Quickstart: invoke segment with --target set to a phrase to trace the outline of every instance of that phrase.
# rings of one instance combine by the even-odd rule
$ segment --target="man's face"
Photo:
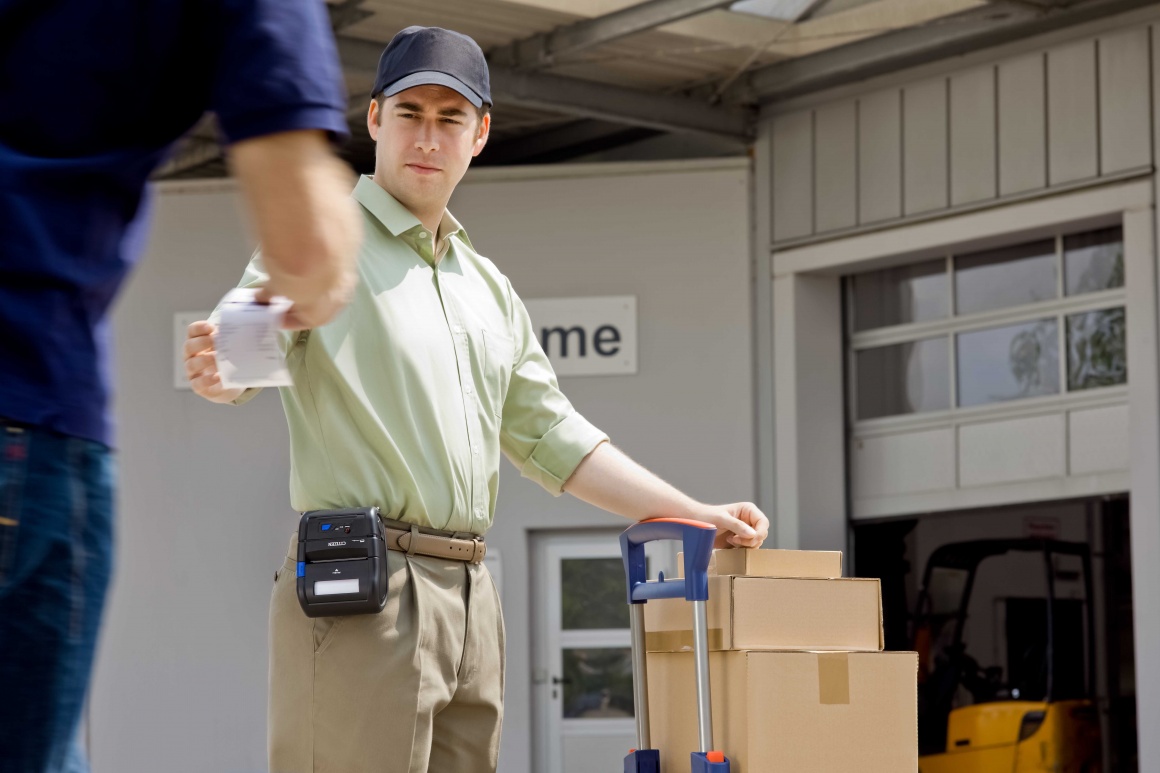
[[[412,211],[444,206],[466,171],[472,158],[480,153],[486,142],[490,125],[490,116],[479,117],[477,109],[463,96],[446,87],[430,85],[412,88],[385,99],[381,111],[376,101],[372,101],[368,114],[368,129],[376,144],[376,181]]]

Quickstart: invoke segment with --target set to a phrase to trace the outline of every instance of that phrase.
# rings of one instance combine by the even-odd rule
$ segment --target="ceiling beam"
[[[524,106],[665,131],[690,132],[746,139],[753,135],[754,115],[730,107],[716,106],[684,96],[657,93],[572,78],[493,67],[491,74],[493,97]]]
[[[345,0],[336,4],[328,4],[327,7],[332,29],[336,33],[345,28],[351,26],[372,16],[373,12],[360,8],[366,0]]]
[[[152,179],[165,179],[191,171],[222,159],[222,150],[217,141],[198,137],[186,137],[173,151],[169,159],[154,171]]]
[[[1064,7],[1069,4],[1067,0],[988,0],[986,1],[995,4],[1012,3],[1031,7],[1038,10],[1043,10],[1054,7]]]
[[[656,135],[654,131],[637,127],[628,127],[623,124],[586,119],[581,119],[542,131],[505,140],[488,146],[474,164],[482,166],[533,163],[549,163],[632,141]]]
[[[799,21],[805,21],[820,18],[853,9],[874,2],[878,0],[821,0],[817,4],[799,17]]]
[[[548,32],[535,35],[492,50],[488,54],[489,60],[500,65],[532,69],[550,64],[564,56],[732,4],[736,0],[649,0],[615,12],[555,28]]]
[[[765,66],[746,74],[725,92],[725,101],[735,103],[767,103],[866,79],[886,73],[964,54],[1154,4],[1157,0],[1084,0],[1065,7],[1039,8],[1002,0],[936,22],[878,36],[818,53]]]
[[[153,179],[159,179],[180,175],[202,166],[221,160],[224,151],[220,144],[217,120],[213,114],[206,112],[198,121],[172,148],[166,161],[153,172]]]
[[[493,64],[489,69],[493,100],[501,105],[505,103],[579,117],[592,118],[665,131],[689,132],[743,139],[752,138],[755,124],[753,111],[716,105],[688,97],[658,93],[567,77],[521,71]],[[339,37],[338,47],[343,66],[353,72],[375,72],[383,44],[351,38]]]

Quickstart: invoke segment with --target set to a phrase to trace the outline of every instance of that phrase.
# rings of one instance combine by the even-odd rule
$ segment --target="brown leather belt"
[[[387,548],[410,555],[417,555],[475,563],[482,562],[486,553],[486,546],[482,537],[468,534],[445,532],[400,522],[383,519]]]

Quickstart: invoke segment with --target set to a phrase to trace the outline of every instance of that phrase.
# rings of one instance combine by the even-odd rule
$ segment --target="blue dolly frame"
[[[694,659],[698,707],[699,750],[691,753],[691,773],[730,773],[730,763],[721,752],[713,750],[706,612],[705,603],[708,598],[707,570],[717,529],[711,525],[696,521],[672,518],[657,518],[636,523],[621,534],[620,541],[627,582],[627,596],[631,611],[631,626],[634,709],[639,747],[631,751],[624,760],[624,773],[660,773],[659,751],[651,748],[644,620],[644,605],[648,600],[683,597],[693,604]],[[682,541],[684,554],[684,579],[665,580],[662,572],[657,581],[648,581],[644,548],[645,543],[661,540]]]

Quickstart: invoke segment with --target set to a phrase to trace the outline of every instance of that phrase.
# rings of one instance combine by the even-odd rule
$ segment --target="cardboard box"
[[[730,759],[732,773],[914,773],[918,766],[917,697],[917,653],[896,652],[875,653],[735,652],[710,653],[714,746]],[[699,742],[692,653],[656,653],[647,655],[652,746],[661,751],[661,770],[688,770],[689,755]]]
[[[747,576],[833,579],[842,577],[842,553],[838,551],[810,551],[767,549],[724,549],[713,551],[708,568],[708,574]],[[678,553],[678,577],[683,577],[683,553]]]
[[[709,577],[709,599],[706,610],[710,649],[878,651],[884,648],[879,579],[820,579],[747,577],[717,575]],[[644,607],[647,652],[679,652],[692,650],[692,604],[681,598],[649,601]]]

